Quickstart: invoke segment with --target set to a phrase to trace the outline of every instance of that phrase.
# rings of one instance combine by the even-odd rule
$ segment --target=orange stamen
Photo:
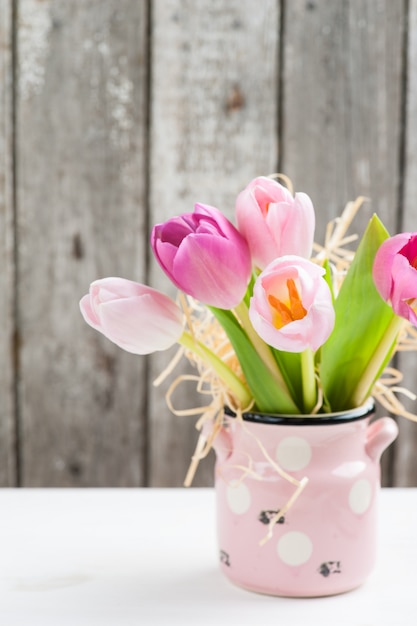
[[[284,303],[272,294],[268,295],[268,301],[272,310],[272,321],[274,326],[279,329],[293,321],[303,319],[307,313],[306,309],[304,308],[294,280],[289,278],[286,283],[287,285],[289,300],[288,304]]]
[[[273,324],[278,330],[293,320],[290,309],[286,305],[273,295],[268,295],[268,301],[272,309],[272,314],[273,318],[272,320]]]
[[[303,319],[307,313],[306,309],[304,308],[299,294],[297,288],[293,279],[287,279],[287,286],[289,294],[290,302],[291,306],[291,310],[293,314],[293,320]]]

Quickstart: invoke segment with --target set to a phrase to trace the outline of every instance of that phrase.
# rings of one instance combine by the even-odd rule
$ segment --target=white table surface
[[[417,489],[383,490],[380,499],[379,556],[377,568],[364,586],[347,594],[319,599],[290,599],[265,596],[242,590],[225,579],[218,568],[215,522],[214,492],[210,489],[136,489],[32,490],[2,489],[0,493],[0,626],[83,626],[178,625],[259,626],[275,624],[282,626],[417,626]]]

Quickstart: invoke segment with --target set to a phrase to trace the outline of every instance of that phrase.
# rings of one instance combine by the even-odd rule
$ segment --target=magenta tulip
[[[383,299],[391,303],[393,310],[397,315],[410,321],[413,325],[417,325],[417,233],[402,233],[388,239],[382,243],[376,254],[373,269],[373,278],[378,291]]]
[[[333,329],[335,317],[330,290],[323,276],[324,272],[323,268],[301,257],[289,255],[275,260],[266,267],[256,280],[249,310],[250,319],[259,336],[267,343],[277,349],[290,352],[301,352],[308,348],[314,351],[326,341]]]
[[[127,351],[136,354],[147,354],[168,348],[179,340],[183,332],[183,317],[180,309],[173,300],[164,294],[147,286],[121,278],[110,277],[93,282],[90,286],[89,294],[83,297],[80,302],[81,313],[88,324],[103,334],[115,344]]]
[[[162,268],[174,284],[181,290],[206,304],[227,310],[238,305],[244,296],[251,274],[251,262],[249,250],[246,241],[233,225],[216,208],[197,203],[193,212],[169,219],[166,223],[155,225],[152,232],[151,243],[154,254]]]
[[[236,202],[236,216],[238,228],[248,242],[254,265],[261,269],[265,268],[275,258],[286,255],[297,255],[307,258],[311,256],[314,236],[315,222],[315,214],[311,199],[304,193],[296,193],[294,198],[284,186],[269,177],[258,177],[251,181],[248,185],[238,196]]]

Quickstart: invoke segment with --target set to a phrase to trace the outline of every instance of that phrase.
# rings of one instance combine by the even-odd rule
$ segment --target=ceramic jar
[[[314,417],[268,415],[249,413],[239,417],[225,414],[223,427],[215,442],[216,456],[216,486],[219,546],[221,567],[225,575],[236,584],[253,591],[282,596],[324,596],[348,591],[360,585],[372,571],[375,562],[377,531],[377,503],[380,484],[380,455],[397,435],[397,425],[391,418],[385,417],[372,422],[374,403],[370,400],[364,407],[346,412]]]

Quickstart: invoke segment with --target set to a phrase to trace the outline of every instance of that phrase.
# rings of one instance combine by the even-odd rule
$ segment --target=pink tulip
[[[383,299],[391,303],[393,310],[397,315],[410,321],[413,325],[417,325],[417,233],[401,233],[385,240],[377,251],[373,267],[373,278],[378,291]]]
[[[175,217],[162,224],[156,225],[153,229],[151,239],[152,248],[156,258],[165,272],[174,284],[181,290],[206,304],[227,310],[238,305],[244,296],[251,274],[251,262],[249,250],[246,241],[233,225],[216,208],[196,203],[194,212]]]
[[[258,177],[251,181],[247,186],[238,196],[236,202],[236,217],[239,230],[248,242],[254,265],[262,269],[277,257],[288,255],[297,255],[307,258],[311,257],[315,225],[315,214],[311,199],[304,193],[296,193],[294,198],[284,186],[269,177]]]
[[[110,340],[123,349],[134,354],[147,354],[157,351],[166,349],[178,341],[183,332],[183,323],[181,311],[174,301],[162,293],[145,285],[121,278],[108,277],[94,282],[90,285],[89,293],[80,300],[81,313],[88,324],[105,335]]]
[[[324,271],[320,266],[300,257],[288,255],[275,260],[266,267],[256,280],[249,310],[250,319],[259,336],[267,343],[277,349],[290,352],[303,352],[307,347],[314,351],[324,343],[333,330],[335,316],[330,289],[323,277]]]

